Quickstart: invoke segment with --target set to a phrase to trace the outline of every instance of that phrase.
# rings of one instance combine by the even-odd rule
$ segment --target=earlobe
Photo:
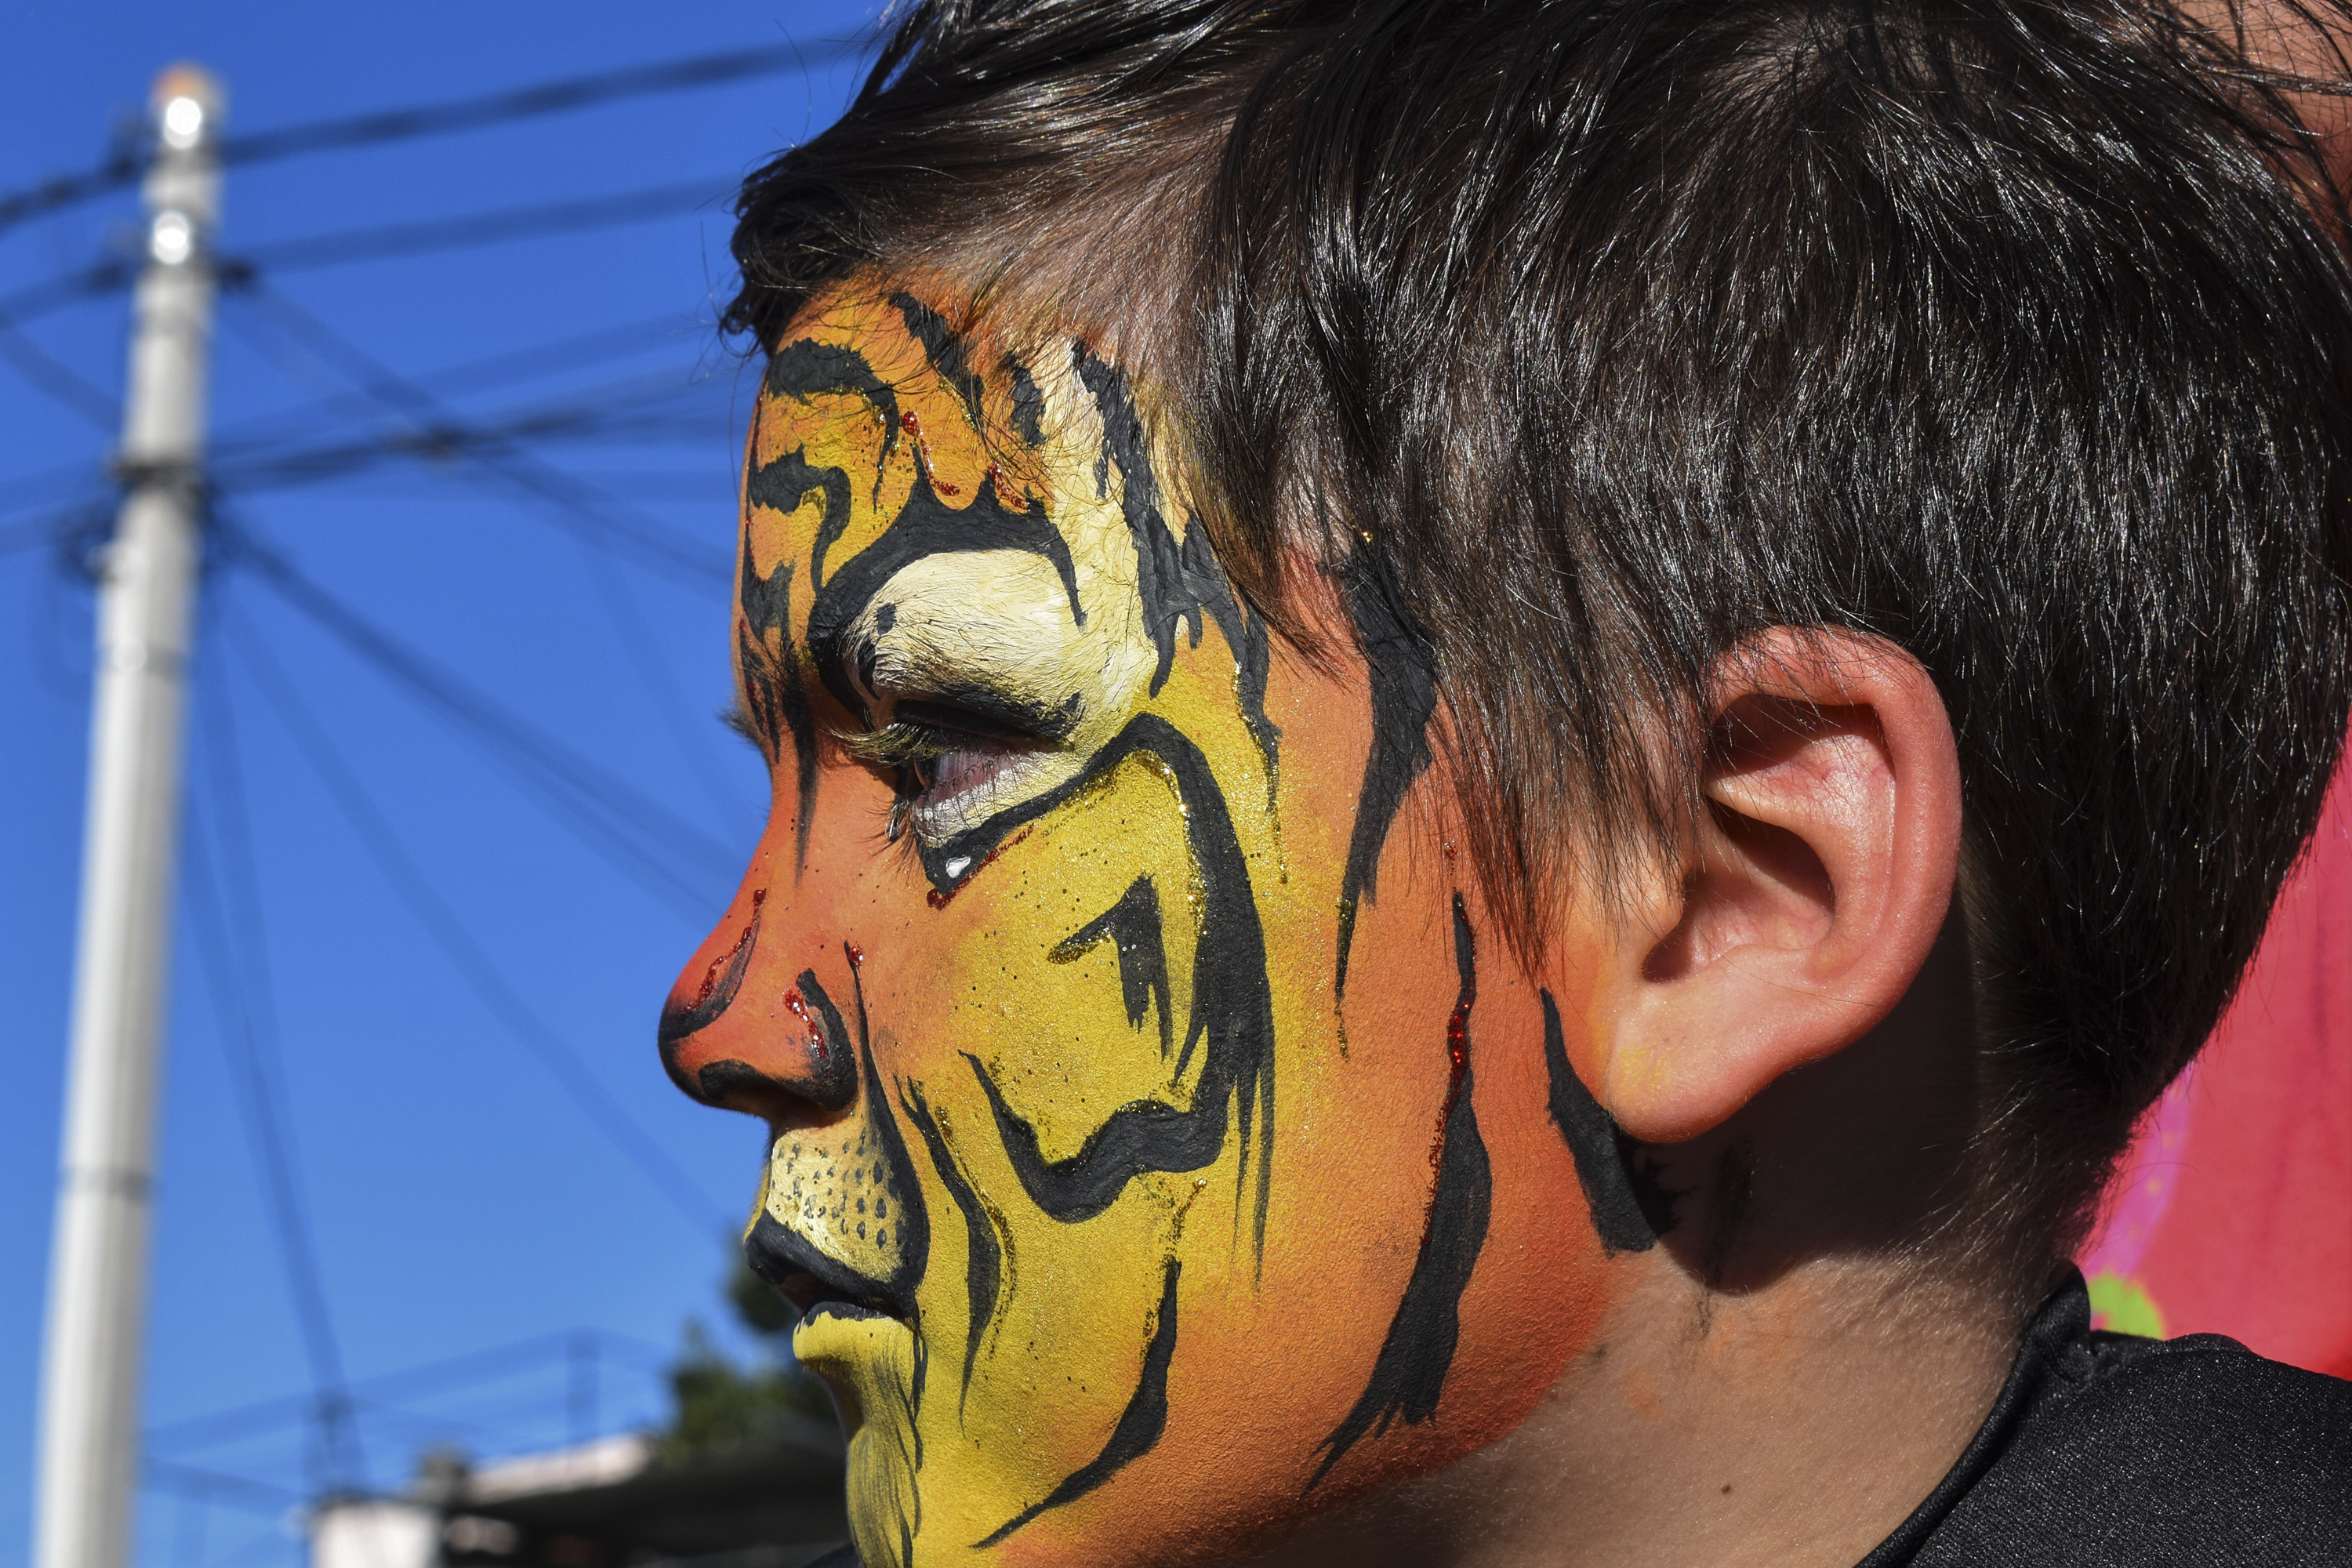
[[[1701,787],[1703,811],[1690,828],[1680,882],[1653,887],[1651,906],[1605,959],[1591,1016],[1598,1097],[1628,1133],[1645,1142],[1682,1142],[1719,1124],[1780,1075],[1847,1047],[1888,1015],[1924,964],[1948,909],[1959,850],[1960,790],[1956,748],[1945,707],[1925,668],[1892,643],[1858,634],[1780,628],[1743,644],[1717,669]]]

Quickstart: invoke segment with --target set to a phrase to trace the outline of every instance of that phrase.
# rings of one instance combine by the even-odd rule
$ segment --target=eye
[[[951,701],[933,697],[903,697],[891,701],[886,721],[872,731],[839,737],[847,750],[866,761],[901,770],[913,781],[909,815],[920,840],[935,844],[985,820],[1060,753],[1052,719],[1006,713],[1003,702],[989,701],[988,711],[977,710],[969,700]]]
[[[1036,749],[1053,744],[1050,740],[1024,726],[950,702],[920,699],[900,699],[890,705],[887,721],[869,731],[841,735],[840,740],[854,755],[880,765],[908,770],[916,774],[925,792],[937,788],[942,774],[960,772],[955,764],[968,758]]]

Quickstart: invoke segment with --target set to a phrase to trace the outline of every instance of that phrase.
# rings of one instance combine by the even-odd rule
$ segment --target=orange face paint
[[[774,766],[775,807],[736,907],[689,964],[663,1022],[665,1062],[688,1092],[768,1116],[775,1135],[746,1245],[757,1267],[804,1306],[796,1351],[834,1388],[850,1435],[850,1510],[867,1564],[1148,1563],[1262,1534],[1307,1511],[1445,1463],[1514,1429],[1592,1331],[1608,1287],[1603,1247],[1643,1244],[1624,1193],[1603,1191],[1598,1232],[1580,1195],[1610,1132],[1572,1075],[1560,1019],[1583,1013],[1518,973],[1443,858],[1414,855],[1435,689],[1413,641],[1367,582],[1340,581],[1326,607],[1339,645],[1365,650],[1321,672],[1287,652],[1232,591],[1121,372],[1081,345],[1003,343],[883,289],[845,289],[810,307],[772,356],[750,437],[734,632],[742,703]]]

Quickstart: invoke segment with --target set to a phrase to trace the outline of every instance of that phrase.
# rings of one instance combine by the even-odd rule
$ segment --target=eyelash
[[[852,754],[876,764],[902,770],[925,788],[929,787],[929,764],[948,754],[962,751],[1025,749],[1048,743],[1041,738],[992,719],[968,713],[944,702],[900,700],[898,710],[916,705],[928,712],[967,721],[962,724],[895,715],[890,722],[871,731],[838,734],[838,739]]]
[[[730,702],[719,710],[718,719],[720,723],[765,756],[769,749],[768,743],[758,724],[740,700]]]
[[[868,731],[843,733],[837,737],[853,755],[876,764],[919,773],[924,765],[955,751],[985,742],[982,737],[928,723],[898,720]]]

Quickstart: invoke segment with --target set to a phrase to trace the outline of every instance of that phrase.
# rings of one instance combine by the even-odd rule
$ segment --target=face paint
[[[774,1139],[745,1244],[755,1267],[805,1307],[794,1348],[834,1390],[850,1436],[850,1514],[867,1564],[1148,1563],[1255,1538],[1307,1511],[1447,1463],[1513,1429],[1595,1331],[1612,1253],[1645,1247],[1671,1200],[1629,1177],[1611,1125],[1568,1064],[1582,1000],[1570,975],[1540,993],[1480,928],[1476,901],[1416,831],[1436,689],[1419,641],[1369,573],[1344,572],[1328,596],[1336,644],[1362,651],[1323,670],[1279,650],[1231,588],[1120,371],[1082,343],[1013,345],[956,328],[922,300],[847,289],[810,309],[772,357],[749,445],[734,637],[743,706],[774,767],[775,810],[734,910],[688,968],[663,1021],[664,1061],[688,1093],[768,1117]]]

